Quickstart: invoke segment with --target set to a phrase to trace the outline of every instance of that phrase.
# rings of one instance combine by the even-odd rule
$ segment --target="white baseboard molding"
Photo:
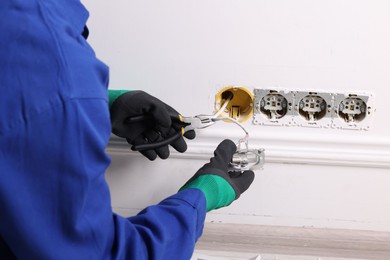
[[[265,148],[266,163],[303,164],[318,165],[341,166],[354,167],[385,168],[390,168],[390,138],[375,137],[355,134],[349,135],[323,134],[312,135],[292,133],[291,135],[282,135],[264,131],[259,135],[253,135],[250,139],[250,148]],[[195,159],[207,159],[212,155],[215,148],[222,139],[226,136],[233,140],[239,140],[242,136],[241,132],[227,130],[221,129],[211,128],[206,131],[201,132],[196,139],[188,142],[188,150],[184,153],[179,153],[171,149],[171,156],[174,158],[180,158],[188,160]],[[110,154],[120,153],[135,154],[124,139],[112,136],[109,143],[107,150]]]

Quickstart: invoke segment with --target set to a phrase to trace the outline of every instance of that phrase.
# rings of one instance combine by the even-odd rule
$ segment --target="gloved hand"
[[[241,194],[248,189],[254,179],[254,172],[250,170],[242,172],[232,171],[228,172],[228,165],[237,148],[235,144],[230,140],[224,140],[219,144],[214,153],[214,157],[209,160],[211,161],[200,168],[197,172],[180,190],[183,190],[191,188],[196,188],[200,190],[205,194],[207,207],[207,211],[220,208],[231,204],[234,200],[238,199]]]
[[[112,132],[116,135],[120,137],[126,138],[127,142],[132,145],[136,145],[159,142],[168,138],[180,131],[181,127],[178,120],[172,120],[173,116],[179,118],[179,113],[171,107],[158,99],[142,91],[111,91],[110,96],[110,113],[112,128]],[[140,151],[147,159],[153,160],[158,157],[165,159],[169,157],[169,150],[168,145],[152,150]],[[185,152],[187,148],[187,144],[182,136],[169,144],[179,152]],[[143,120],[135,123],[127,124],[126,119],[137,116],[146,116],[147,120]],[[189,131],[184,134],[186,138],[191,139],[195,138],[195,131]]]

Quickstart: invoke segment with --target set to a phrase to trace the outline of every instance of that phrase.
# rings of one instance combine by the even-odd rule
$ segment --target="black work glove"
[[[142,91],[130,91],[120,95],[114,100],[111,106],[110,111],[112,128],[112,132],[116,135],[120,137],[126,138],[127,142],[132,145],[139,145],[153,143],[163,141],[176,134],[181,131],[181,126],[179,118],[179,113],[171,107],[158,99]],[[154,160],[158,156],[162,159],[169,158],[169,149],[167,145],[155,149],[139,151],[150,160]],[[187,145],[182,135],[177,139],[172,141],[170,145],[179,152],[186,152]],[[126,122],[129,118],[134,118],[140,116],[144,116],[144,120],[137,121],[130,124]],[[189,131],[184,134],[186,138],[191,139],[195,138],[195,131]]]
[[[240,171],[228,171],[228,165],[237,149],[236,145],[230,140],[224,140],[219,144],[214,153],[214,157],[209,160],[211,161],[200,168],[197,172],[180,190],[192,188],[200,189],[205,194],[207,207],[207,211],[208,211],[226,206],[230,204],[235,200],[239,198],[242,193],[246,191],[254,180],[254,172],[250,170],[242,172]]]

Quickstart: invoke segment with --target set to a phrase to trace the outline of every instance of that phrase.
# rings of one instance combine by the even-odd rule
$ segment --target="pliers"
[[[184,136],[184,133],[190,131],[190,130],[201,129],[208,127],[214,124],[216,122],[215,121],[212,116],[206,115],[197,115],[193,117],[184,117],[180,115],[179,116],[180,122],[186,126],[182,127],[182,133]]]
[[[178,117],[171,117],[173,122],[179,121],[181,128],[178,132],[171,136],[164,139],[164,140],[156,142],[138,145],[134,145],[130,148],[134,151],[140,151],[156,149],[169,144],[178,139],[182,136],[187,132],[191,130],[202,129],[208,127],[212,125],[216,122],[212,116],[208,115],[197,115],[193,117],[185,117],[179,114]],[[137,121],[142,118],[146,119],[148,116],[141,116],[137,118]]]

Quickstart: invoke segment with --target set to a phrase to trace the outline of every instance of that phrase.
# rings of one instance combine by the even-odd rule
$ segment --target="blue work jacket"
[[[78,0],[0,0],[0,259],[89,259],[190,259],[195,243],[202,233],[206,209],[204,193],[196,189],[189,189],[178,193],[153,206],[147,208],[134,217],[124,218],[112,212],[109,189],[104,174],[111,161],[105,151],[111,131],[107,97],[108,67],[96,58],[93,50],[81,35],[89,13]]]

